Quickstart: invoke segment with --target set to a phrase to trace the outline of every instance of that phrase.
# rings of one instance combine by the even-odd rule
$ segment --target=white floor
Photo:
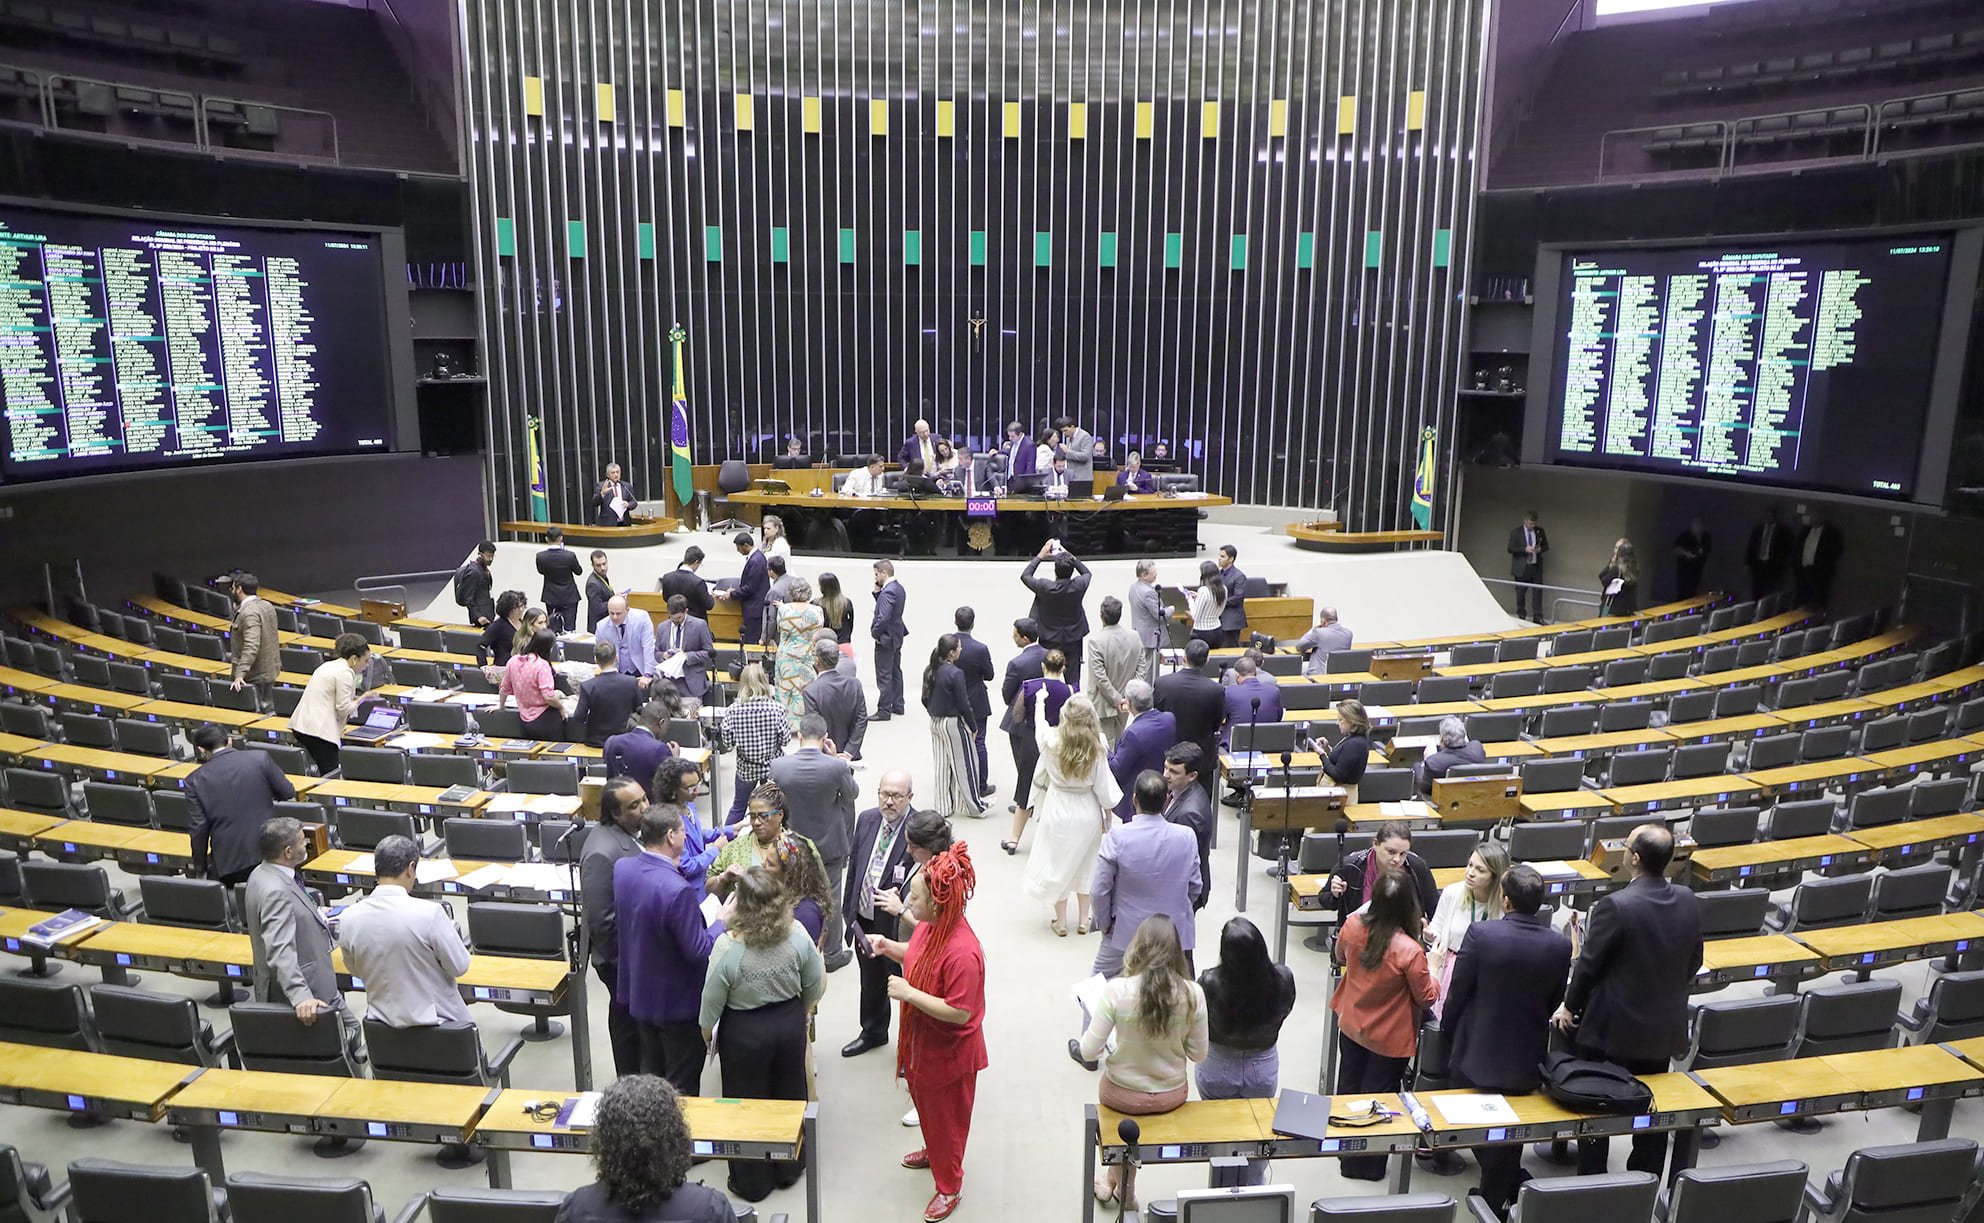
[[[1002,1220],[1026,1209],[1069,1220],[1081,1205],[1081,1107],[1095,1098],[1096,1078],[1071,1062],[1063,1049],[1077,1022],[1069,987],[1087,973],[1097,938],[1055,938],[1042,911],[1019,894],[1024,859],[999,852],[1014,771],[1005,744],[994,737],[993,780],[1002,786],[991,819],[962,828],[980,875],[969,917],[986,947],[989,974],[987,1030],[991,1067],[980,1082],[960,1220]],[[899,1169],[897,1159],[920,1143],[897,1123],[908,1101],[893,1079],[893,1047],[847,1061],[838,1048],[856,1033],[856,977],[848,970],[833,976],[818,1019],[823,1212],[837,1223],[918,1219],[931,1190],[928,1175]],[[1442,554],[1342,559],[1301,552],[1250,527],[1207,528],[1208,550],[1229,539],[1240,547],[1242,568],[1335,603],[1364,637],[1397,637],[1488,628],[1508,623],[1478,585],[1465,589],[1463,563]],[[226,1138],[230,1170],[366,1177],[389,1212],[427,1186],[482,1183],[482,1170],[441,1171],[423,1148],[376,1141],[342,1162],[317,1161],[301,1139],[243,1134]],[[903,565],[914,648],[926,648],[958,603],[974,603],[1000,665],[1013,652],[1003,626],[1026,608],[1015,565],[1005,562],[923,562]],[[171,1141],[165,1127],[118,1123],[88,1131],[69,1130],[60,1115],[23,1108],[0,1108],[0,1141],[16,1144],[26,1157],[59,1165],[82,1154],[183,1165],[192,1153]],[[1801,1138],[1767,1126],[1744,1128],[1703,1158],[1710,1165],[1797,1157],[1820,1179],[1856,1147],[1912,1140],[1916,1118],[1893,1111],[1829,1119],[1822,1134]],[[1301,945],[1299,931],[1289,947],[1301,998],[1280,1042],[1284,1084],[1315,1090],[1324,1028],[1322,957]],[[926,724],[912,697],[910,716],[871,728],[862,778],[864,807],[883,768],[908,767],[920,791],[932,784]],[[1198,923],[1202,965],[1215,958],[1220,925],[1234,914],[1235,824],[1227,812],[1213,864],[1214,897]],[[613,553],[615,579],[647,589],[691,538],[712,552],[710,577],[737,571],[734,550],[717,555],[718,538],[683,536],[666,547]],[[527,1047],[514,1068],[515,1084],[553,1094],[571,1086],[570,1049],[565,1039]],[[1373,1193],[1378,1186],[1342,1181],[1328,1159],[1277,1161],[1272,1179],[1296,1185],[1302,1201],[1336,1193]],[[572,1155],[532,1154],[514,1160],[519,1187],[569,1188],[590,1178],[586,1162]],[[1146,1200],[1205,1183],[1202,1165],[1149,1170],[1141,1178]],[[527,547],[507,544],[498,559],[499,584],[537,591]],[[795,568],[811,577],[825,567],[850,578],[860,615],[867,615],[866,564],[800,558]],[[1275,905],[1259,860],[1250,860],[1249,916],[1272,936]],[[1414,1188],[1463,1195],[1476,1179],[1472,1163],[1455,1178],[1416,1174]],[[1099,565],[1095,599],[1128,586],[1129,562]],[[802,1188],[776,1194],[759,1208],[761,1219],[781,1211],[804,1218]],[[1984,1133],[1984,1104],[1960,1104],[1954,1133]],[[490,1045],[522,1023],[479,1007]],[[593,1061],[604,1072],[612,1065],[603,1023],[594,1024]],[[152,973],[144,986],[198,994],[195,984]],[[1924,989],[1920,966],[1898,972],[1910,1001]],[[1163,580],[1185,581],[1187,562],[1163,561]],[[720,1186],[722,1165],[706,1163],[695,1175]],[[589,979],[596,1015],[604,1013],[603,991]],[[69,966],[67,978],[91,981],[96,974]],[[453,617],[446,595],[433,614]],[[712,1066],[705,1089],[721,1086]],[[1538,1176],[1553,1171],[1531,1159]]]

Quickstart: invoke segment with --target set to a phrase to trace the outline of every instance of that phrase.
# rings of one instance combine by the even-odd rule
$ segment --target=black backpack
[[[472,560],[456,571],[453,582],[454,599],[458,605],[466,608],[470,606],[472,593],[470,569],[475,565]]]
[[[1621,1067],[1609,1062],[1579,1059],[1563,1052],[1549,1052],[1540,1065],[1545,1093],[1554,1101],[1573,1111],[1588,1113],[1627,1115],[1645,1114],[1651,1110],[1654,1096],[1646,1084]]]

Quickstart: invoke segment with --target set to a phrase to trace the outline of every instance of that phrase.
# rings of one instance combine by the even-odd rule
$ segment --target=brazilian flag
[[[670,427],[670,465],[677,505],[686,506],[692,501],[690,434],[683,353],[686,331],[678,324],[667,333],[673,349],[673,397]]]
[[[1432,427],[1424,427],[1421,433],[1410,511],[1411,519],[1416,529],[1425,530],[1431,529],[1433,506],[1433,488],[1435,477],[1436,450],[1435,431]]]
[[[530,522],[549,522],[549,516],[547,484],[543,458],[542,423],[540,418],[531,417],[527,419],[527,451],[529,467],[529,502]]]

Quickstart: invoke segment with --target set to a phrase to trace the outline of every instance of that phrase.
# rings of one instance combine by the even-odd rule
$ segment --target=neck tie
[[[866,875],[866,887],[859,899],[861,916],[872,919],[874,915],[874,891],[878,888],[898,830],[902,821],[892,824],[885,820],[877,834],[876,844]]]

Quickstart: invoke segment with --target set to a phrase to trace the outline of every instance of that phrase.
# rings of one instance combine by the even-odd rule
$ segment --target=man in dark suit
[[[1007,733],[1017,773],[1014,808],[1030,809],[1034,773],[1039,761],[1039,752],[1032,718],[1023,714],[1018,704],[1026,681],[1043,677],[1046,650],[1039,644],[1040,632],[1038,625],[1029,617],[1022,617],[1013,624],[1013,641],[1019,652],[1006,664],[1002,682],[1002,697],[1005,709],[1000,728]]]
[[[189,802],[192,875],[217,880],[231,887],[243,883],[263,860],[260,839],[263,824],[276,816],[275,802],[295,799],[295,790],[268,752],[238,750],[229,745],[225,730],[208,722],[195,728],[191,739],[199,765],[186,779]]]
[[[1006,429],[1006,439],[998,450],[1005,460],[1005,478],[1009,482],[1012,477],[1034,474],[1037,469],[1037,446],[1022,423],[1016,420],[1009,423]]]
[[[681,565],[660,577],[659,590],[670,598],[679,595],[685,598],[691,615],[707,620],[714,606],[715,600],[706,581],[701,578],[698,571],[706,556],[700,547],[691,545],[686,551]]]
[[[621,859],[636,856],[642,851],[636,835],[649,804],[644,788],[652,781],[610,774],[600,793],[598,823],[585,835],[580,860],[582,911],[590,937],[592,965],[607,989],[608,1001],[608,1029],[616,1077],[640,1073],[640,1048],[638,1027],[617,994],[619,947],[613,884],[614,865]]]
[[[986,737],[990,713],[989,684],[998,677],[988,646],[972,637],[975,620],[975,609],[964,605],[954,612],[954,623],[960,643],[960,654],[955,663],[965,675],[972,714],[973,732],[979,763],[979,776],[985,780],[981,790],[981,797],[990,796],[997,789],[989,781],[989,762]]]
[[[1553,930],[1547,917],[1539,914],[1545,883],[1534,867],[1518,863],[1502,876],[1503,913],[1500,920],[1475,921],[1469,928],[1456,960],[1440,1020],[1448,1037],[1451,1086],[1496,1094],[1528,1094],[1540,1086],[1539,1065],[1547,1051],[1550,1015],[1562,1003],[1573,951],[1569,939]],[[1519,1143],[1474,1149],[1482,1174],[1479,1194],[1504,1219],[1522,1181]]]
[[[1764,517],[1751,530],[1746,543],[1744,562],[1750,578],[1750,599],[1759,600],[1773,593],[1778,589],[1794,548],[1793,532],[1784,519],[1781,509],[1774,505],[1767,508]]]
[[[1202,886],[1194,900],[1194,911],[1204,907],[1211,893],[1210,854],[1213,842],[1214,821],[1210,798],[1200,782],[1201,775],[1209,766],[1195,743],[1179,742],[1165,752],[1162,774],[1168,792],[1162,812],[1168,821],[1191,829],[1196,840]]]
[[[1237,549],[1230,544],[1219,547],[1216,558],[1220,579],[1226,591],[1226,601],[1221,612],[1220,626],[1224,635],[1223,645],[1230,646],[1242,645],[1242,637],[1246,630],[1247,620],[1244,605],[1248,576],[1237,567]]]
[[[658,700],[651,700],[639,707],[634,725],[608,739],[603,748],[606,777],[630,777],[640,784],[644,792],[652,786],[655,774],[661,763],[673,755],[674,749],[665,737],[673,707]]]
[[[912,434],[904,440],[899,449],[897,461],[906,468],[912,461],[921,461],[925,471],[935,470],[937,458],[934,448],[936,440],[928,420],[920,419],[914,421]]]
[[[857,818],[850,842],[850,866],[842,894],[842,912],[853,925],[856,938],[878,933],[894,940],[899,935],[898,920],[874,902],[876,890],[905,893],[912,867],[906,834],[912,796],[911,778],[905,770],[891,770],[881,777],[877,793],[878,806],[862,812]],[[860,976],[860,1033],[841,1049],[843,1057],[854,1057],[887,1044],[892,1006],[888,996],[889,978],[900,974],[901,966],[884,955],[862,954],[858,956]]]
[[[679,654],[682,659],[682,676],[678,679],[669,679],[682,694],[700,703],[709,691],[708,673],[714,649],[713,637],[707,623],[690,615],[687,602],[682,596],[671,596],[668,602],[669,617],[654,629],[654,642],[658,674],[659,666]]]
[[[1197,743],[1207,765],[1199,782],[1210,799],[1214,794],[1220,736],[1227,715],[1223,686],[1203,673],[1210,650],[1204,641],[1195,638],[1185,643],[1186,666],[1160,678],[1153,686],[1155,707],[1174,715],[1178,740]]]
[[[536,568],[543,578],[541,597],[546,609],[549,626],[554,633],[571,632],[577,625],[580,594],[576,579],[585,572],[574,552],[563,545],[563,534],[560,528],[553,526],[546,531],[547,547],[536,554]]]
[[[828,733],[824,718],[808,712],[798,720],[799,747],[770,762],[770,778],[784,793],[786,827],[814,842],[829,878],[831,896],[838,898],[842,893],[848,866],[858,788],[850,762],[823,749]],[[828,972],[845,966],[852,954],[844,944],[844,922],[837,911],[823,914],[823,954]]]
[[[1507,546],[1511,561],[1511,573],[1518,586],[1515,595],[1515,616],[1537,621],[1542,620],[1543,600],[1541,592],[1529,588],[1540,584],[1543,579],[1543,558],[1549,549],[1547,535],[1539,523],[1536,511],[1529,510],[1523,523],[1510,531]]]
[[[615,593],[608,575],[608,559],[606,551],[596,549],[590,554],[591,572],[587,577],[585,585],[586,610],[585,632],[592,633],[599,621],[607,615],[607,604]]]
[[[861,761],[868,716],[865,693],[856,675],[840,671],[840,664],[845,658],[829,633],[827,639],[813,642],[813,659],[816,675],[802,693],[804,714],[821,716],[826,726],[826,733],[836,749],[851,761]]]
[[[709,954],[735,908],[735,894],[724,902],[713,923],[706,923],[700,907],[702,888],[686,880],[678,866],[688,842],[678,807],[665,805],[650,807],[643,815],[638,836],[643,851],[613,863],[613,890],[619,958],[616,997],[632,1014],[641,1040],[641,1072],[667,1078],[682,1094],[699,1095],[707,1050],[698,1027],[698,1013]]]
[[[604,526],[625,526],[638,501],[630,487],[623,481],[621,466],[616,463],[608,463],[604,478],[595,491],[591,501],[593,524]]]
[[[634,711],[642,704],[648,680],[621,673],[617,668],[617,647],[609,641],[596,641],[593,648],[597,673],[580,684],[576,706],[569,726],[589,745],[603,747],[608,739],[627,730]]]
[[[1632,878],[1626,887],[1599,899],[1591,909],[1586,935],[1563,1002],[1551,1021],[1572,1036],[1578,1057],[1611,1061],[1636,1074],[1667,1072],[1671,1058],[1687,1044],[1687,1008],[1690,989],[1704,956],[1698,901],[1693,893],[1665,879],[1675,849],[1671,832],[1662,824],[1642,824],[1626,840]],[[1659,1175],[1666,1159],[1667,1135],[1662,1132],[1636,1135],[1627,1168]],[[1604,1173],[1610,1140],[1598,1138],[1579,1141],[1578,1174]]]
[[[1091,580],[1091,570],[1068,551],[1055,549],[1058,541],[1049,540],[1022,573],[1022,583],[1035,594],[1029,614],[1039,628],[1041,644],[1047,649],[1060,649],[1067,659],[1065,677],[1070,686],[1078,688],[1084,641],[1089,628],[1083,601]],[[1055,577],[1048,579],[1034,576],[1038,566],[1051,556],[1054,562]]]
[[[768,560],[764,553],[755,549],[755,539],[748,530],[736,532],[733,538],[735,548],[744,561],[742,574],[730,588],[716,591],[716,597],[738,603],[740,612],[740,640],[745,644],[757,644],[761,639],[770,583]]]
[[[1843,548],[1840,532],[1827,515],[1819,514],[1808,518],[1799,537],[1797,554],[1795,558],[1795,589],[1800,607],[1823,608],[1829,606],[1830,591]]]
[[[884,721],[906,713],[902,667],[902,648],[908,634],[903,616],[907,594],[895,579],[893,563],[887,559],[874,562],[874,609],[871,625],[878,690],[876,709],[871,721]]]
[[[1123,795],[1115,810],[1120,819],[1130,819],[1132,811],[1134,779],[1144,770],[1163,772],[1165,753],[1178,741],[1175,719],[1171,713],[1153,709],[1153,687],[1142,678],[1130,682],[1123,691],[1130,719],[1109,756],[1111,770]]]
[[[1279,722],[1283,716],[1283,703],[1278,684],[1273,677],[1262,672],[1252,657],[1242,656],[1232,666],[1232,682],[1224,686],[1225,714],[1227,722],[1223,739],[1228,739],[1234,728],[1256,723]]]

